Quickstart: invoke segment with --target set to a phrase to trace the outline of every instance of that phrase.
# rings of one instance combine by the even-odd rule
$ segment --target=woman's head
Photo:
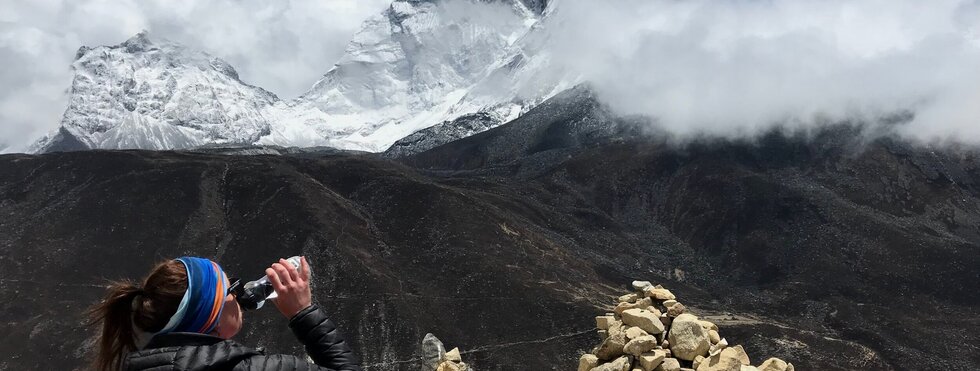
[[[136,348],[137,331],[154,334],[178,331],[207,333],[227,339],[233,337],[241,327],[241,311],[233,296],[228,293],[228,281],[218,265],[206,259],[185,257],[158,264],[143,281],[142,285],[138,286],[129,281],[114,282],[109,288],[105,299],[90,310],[89,314],[92,324],[101,324],[95,368],[99,370],[118,369],[123,356]]]

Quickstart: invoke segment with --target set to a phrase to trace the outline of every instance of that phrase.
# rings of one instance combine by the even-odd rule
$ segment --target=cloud
[[[33,0],[5,2],[0,17],[0,79],[0,142],[11,145],[8,151],[20,150],[44,133],[57,127],[67,103],[67,91],[71,83],[70,64],[79,46],[116,45],[144,29],[149,31],[152,38],[166,38],[225,59],[237,69],[243,81],[265,88],[287,99],[297,96],[308,88],[341,57],[349,39],[369,16],[380,13],[391,0],[207,0],[185,1],[151,0]]]
[[[550,51],[558,62],[593,82],[601,97],[621,112],[653,116],[667,130],[680,134],[750,135],[778,123],[787,126],[806,126],[824,120],[870,119],[905,110],[914,111],[915,120],[901,128],[906,133],[922,139],[974,138],[969,141],[980,141],[980,2],[960,0],[917,1],[913,0],[867,0],[730,1],[616,0],[601,6],[586,0],[562,0],[548,25],[551,36]]]

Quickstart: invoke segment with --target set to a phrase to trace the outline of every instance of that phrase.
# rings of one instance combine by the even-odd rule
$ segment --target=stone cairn
[[[458,348],[454,348],[447,352],[443,344],[434,334],[427,333],[422,342],[422,371],[474,371],[467,364],[462,362],[460,352]]]
[[[649,281],[634,281],[632,285],[635,292],[619,297],[613,313],[595,317],[601,342],[591,353],[581,356],[578,371],[780,371],[794,371],[793,365],[776,358],[770,358],[758,366],[751,366],[749,358],[741,345],[730,346],[726,340],[720,337],[718,326],[688,313],[686,307],[668,290],[659,285],[654,286]]]

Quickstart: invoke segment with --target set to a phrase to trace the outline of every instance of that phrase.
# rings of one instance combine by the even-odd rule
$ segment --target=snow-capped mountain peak
[[[478,132],[510,120],[561,90],[578,83],[559,73],[548,72],[548,56],[538,50],[540,38],[534,35],[549,6],[544,0],[457,1],[396,0],[383,12],[367,20],[351,40],[343,57],[308,91],[292,101],[283,101],[270,92],[242,82],[234,68],[220,59],[141,32],[119,45],[80,49],[72,66],[74,74],[69,104],[59,129],[34,144],[33,152],[97,148],[175,149],[212,144],[254,144],[305,147],[322,146],[379,152],[412,133],[436,125],[449,125],[462,117],[480,117],[476,121],[467,119],[467,130],[441,130],[441,142],[466,133]],[[422,148],[402,148],[410,152]]]
[[[34,151],[62,150],[96,148],[127,148],[160,149],[186,148],[210,143],[255,141],[269,132],[269,124],[261,111],[279,100],[274,94],[242,82],[234,68],[222,60],[165,40],[153,41],[145,30],[119,45],[80,48],[72,65],[74,75],[68,105],[62,120],[61,128],[35,144]]]

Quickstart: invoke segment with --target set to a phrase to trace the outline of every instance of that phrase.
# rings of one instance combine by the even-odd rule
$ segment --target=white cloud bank
[[[854,118],[869,119],[904,110],[913,110],[916,119],[901,130],[921,139],[957,139],[980,144],[980,1],[947,0],[925,1],[907,0],[806,0],[794,1],[742,0],[720,1],[694,0],[614,0],[600,3],[584,0],[565,0],[558,4],[552,46],[560,61],[595,84],[602,97],[620,111],[654,116],[669,131],[682,134],[746,135],[777,123],[792,127],[820,121]]]

